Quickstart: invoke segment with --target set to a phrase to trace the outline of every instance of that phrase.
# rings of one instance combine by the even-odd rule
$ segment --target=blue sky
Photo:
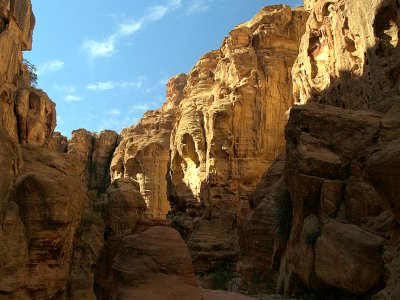
[[[73,129],[85,128],[95,133],[104,129],[120,130],[136,123],[146,110],[158,108],[165,101],[165,85],[169,77],[182,72],[187,73],[202,55],[219,47],[223,39],[235,25],[250,20],[263,6],[280,3],[286,3],[295,7],[303,3],[299,1],[229,0],[103,0],[32,0],[33,8],[36,18],[36,25],[33,38],[33,51],[24,53],[24,57],[38,68],[38,87],[46,91],[57,106],[57,130],[69,137]]]

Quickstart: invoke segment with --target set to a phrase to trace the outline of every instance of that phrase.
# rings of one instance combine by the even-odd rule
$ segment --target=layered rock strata
[[[224,41],[220,49],[209,53],[202,57],[189,74],[183,98],[179,107],[178,118],[172,134],[170,163],[168,177],[168,193],[175,225],[185,237],[194,260],[196,272],[208,272],[222,263],[230,265],[236,260],[240,251],[237,233],[237,227],[242,221],[244,214],[249,211],[248,197],[266,169],[284,148],[283,128],[286,122],[286,113],[294,101],[292,96],[290,71],[298,53],[298,44],[303,31],[307,14],[301,10],[291,11],[290,6],[278,5],[264,8],[250,21],[236,27]]]
[[[169,160],[171,132],[175,123],[178,107],[183,97],[183,91],[186,85],[187,77],[185,74],[180,74],[168,80],[167,89],[167,100],[161,108],[153,111],[146,112],[139,122],[135,125],[122,131],[121,136],[121,141],[114,154],[111,164],[111,171],[112,181],[121,178],[130,178],[140,183],[140,190],[145,199],[148,208],[146,212],[147,216],[157,218],[165,218],[170,208],[167,196],[167,184],[165,178]]]

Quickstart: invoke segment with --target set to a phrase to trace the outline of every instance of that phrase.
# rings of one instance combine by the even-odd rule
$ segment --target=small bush
[[[31,86],[36,87],[37,85],[38,76],[37,74],[37,70],[36,66],[27,60],[25,59],[23,59],[23,63],[26,67],[28,71],[29,75],[30,82]]]
[[[315,244],[317,240],[321,234],[321,230],[319,229],[317,229],[307,234],[307,236],[305,238],[307,244],[311,245],[315,245]]]

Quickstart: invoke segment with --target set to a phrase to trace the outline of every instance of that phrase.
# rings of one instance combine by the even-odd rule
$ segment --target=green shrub
[[[36,66],[27,60],[25,59],[23,59],[23,63],[27,69],[28,73],[29,73],[29,77],[31,86],[36,87],[37,85],[38,76],[37,74],[37,70]]]

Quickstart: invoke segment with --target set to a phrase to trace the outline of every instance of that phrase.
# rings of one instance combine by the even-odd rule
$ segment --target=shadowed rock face
[[[378,299],[396,298],[399,294],[399,285],[394,278],[398,278],[399,230],[398,189],[400,178],[394,170],[398,167],[399,121],[399,105],[397,71],[400,57],[398,42],[398,27],[399,3],[395,1],[375,1],[363,2],[342,0],[338,1],[306,1],[306,7],[310,12],[306,33],[302,39],[299,56],[292,71],[296,101],[301,103],[318,102],[326,105],[309,104],[292,108],[285,135],[287,143],[284,179],[290,193],[292,210],[291,227],[287,243],[281,240],[276,246],[277,251],[273,261],[280,261],[278,288],[288,294],[299,293],[299,281],[303,283],[310,292],[324,298],[363,297]]]
[[[250,21],[236,27],[224,41],[220,49],[204,55],[189,73],[183,99],[180,104],[176,124],[172,133],[170,163],[168,177],[168,195],[171,203],[173,220],[187,241],[198,272],[206,272],[223,261],[235,261],[240,251],[237,234],[237,227],[242,221],[244,214],[249,211],[248,197],[266,169],[284,148],[283,128],[286,121],[286,113],[294,101],[292,96],[290,71],[297,55],[298,44],[304,29],[304,24],[307,14],[301,10],[291,11],[290,6],[279,5],[264,8]]]
[[[10,192],[2,196],[6,203],[1,209],[3,215],[0,247],[2,261],[0,271],[0,290],[4,299],[22,299],[43,298],[47,299],[64,293],[66,285],[73,244],[74,233],[78,226],[85,209],[88,205],[86,188],[76,175],[70,161],[64,155],[48,150],[44,150],[38,147],[27,146],[22,148],[23,167],[19,169],[18,174]]]
[[[111,175],[113,181],[119,178],[130,178],[137,181],[140,185],[140,191],[145,199],[147,206],[146,216],[160,218],[165,218],[170,209],[170,205],[167,199],[167,184],[165,178],[169,160],[171,133],[174,126],[179,105],[183,97],[183,91],[186,85],[187,77],[185,74],[179,74],[168,81],[167,88],[167,100],[162,107],[156,110],[146,112],[140,121],[135,125],[122,131],[121,136],[121,141],[114,154],[111,164]]]

